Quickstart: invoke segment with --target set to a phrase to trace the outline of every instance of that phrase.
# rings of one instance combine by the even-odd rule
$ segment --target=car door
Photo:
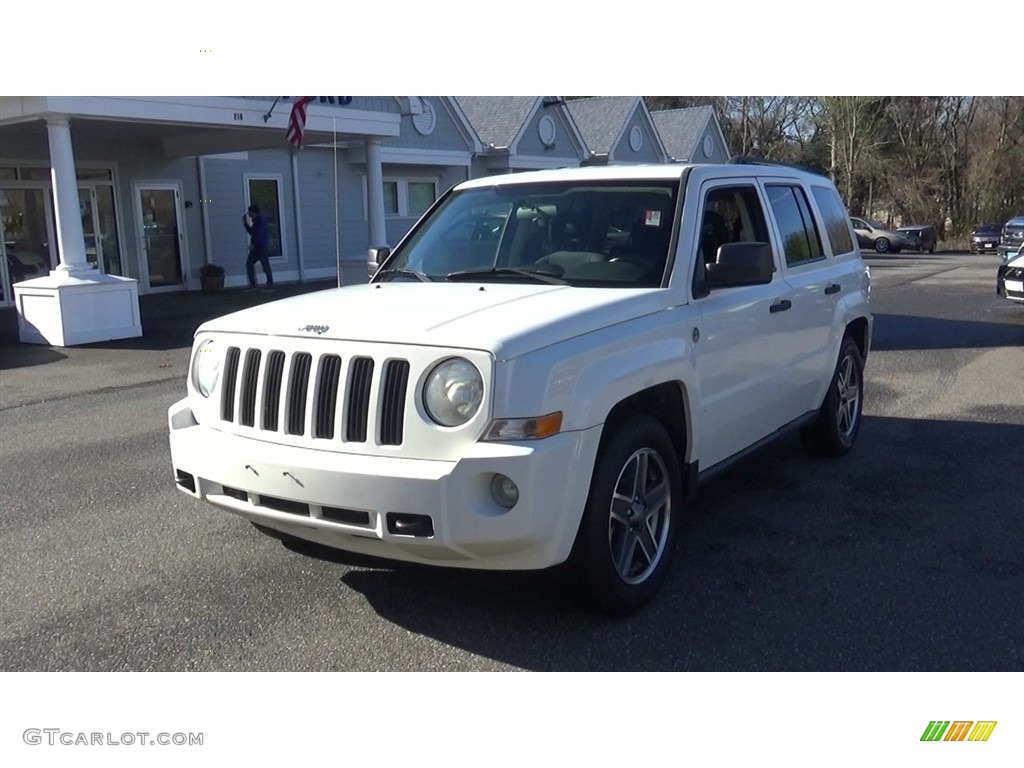
[[[775,271],[769,284],[702,290],[699,278],[692,285],[693,303],[700,311],[699,325],[695,330],[694,360],[702,408],[700,431],[701,467],[709,469],[776,431],[787,422],[782,410],[788,396],[786,367],[795,355],[791,330],[791,290],[783,278],[776,255]],[[714,259],[720,246],[729,242],[771,242],[761,191],[754,179],[706,180],[700,187],[699,231],[695,234],[690,253],[695,262],[695,273],[703,275],[703,263]]]
[[[832,362],[831,332],[836,311],[837,296],[842,292],[842,285],[835,276],[832,260],[826,252],[820,227],[813,214],[810,196],[799,181],[784,179],[762,181],[771,216],[773,234],[776,239],[776,252],[781,254],[782,273],[791,289],[792,306],[789,312],[791,338],[788,347],[793,356],[787,363],[785,400],[782,407],[789,420],[794,420],[818,408],[817,398]]]

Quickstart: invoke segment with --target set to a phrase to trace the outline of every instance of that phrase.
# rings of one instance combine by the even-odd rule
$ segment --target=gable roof
[[[674,161],[688,161],[694,156],[700,139],[711,120],[716,120],[714,109],[711,105],[700,106],[650,112],[668,153]]]
[[[585,141],[590,152],[600,155],[610,153],[632,111],[640,97],[634,96],[617,96],[613,97],[591,97],[583,99],[570,99],[566,103],[572,117]]]
[[[475,132],[485,147],[506,148],[510,146],[522,130],[524,124],[533,111],[540,97],[534,96],[459,96],[454,98]]]

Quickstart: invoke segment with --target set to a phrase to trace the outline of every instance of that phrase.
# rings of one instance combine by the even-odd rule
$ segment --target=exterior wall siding
[[[718,132],[715,128],[713,122],[709,122],[709,124],[702,135],[695,151],[694,162],[709,163],[721,163],[727,161],[729,157],[729,153],[727,148],[723,143]],[[705,137],[710,137],[713,143],[714,147],[711,157],[704,156],[703,147]]]
[[[382,142],[382,146],[427,150],[454,151],[471,151],[471,144],[444,103],[444,100],[438,97],[421,97],[432,107],[435,118],[434,130],[426,136],[416,131],[413,115],[402,116],[399,136],[385,138]]]
[[[534,115],[525,129],[516,146],[517,155],[550,158],[563,158],[566,166],[578,166],[580,162],[580,148],[574,140],[561,110],[556,107],[545,107],[541,106]],[[546,115],[554,119],[556,127],[555,144],[551,147],[545,146],[540,138],[538,127],[541,120]]]
[[[635,110],[629,119],[626,127],[612,153],[613,161],[617,163],[661,163],[663,159],[660,154],[651,128],[643,118],[640,112]],[[634,126],[640,127],[644,141],[639,151],[634,151],[630,145],[629,140],[630,133]]]

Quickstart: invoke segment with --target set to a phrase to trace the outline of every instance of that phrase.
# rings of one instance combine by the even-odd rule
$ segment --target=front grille
[[[227,351],[224,376],[224,385],[222,393],[222,405],[221,412],[223,421],[234,422],[234,412],[236,381],[240,351],[238,347],[229,347]]]
[[[244,366],[242,375],[239,424],[250,427],[254,427],[258,376],[262,354],[259,349],[249,349],[246,353]]]
[[[347,420],[347,441],[352,442],[366,442],[367,433],[367,422],[371,387],[374,368],[374,361],[369,358],[362,357],[354,359],[349,376]]]
[[[220,412],[222,421],[263,432],[302,437],[312,440],[364,443],[371,439],[369,427],[371,413],[377,418],[377,442],[381,445],[402,445],[410,371],[410,361],[392,359],[378,366],[374,358],[363,356],[343,357],[337,354],[315,356],[308,352],[285,352],[278,349],[263,350],[255,347],[229,347],[226,353]]]
[[[308,382],[313,357],[308,353],[300,353],[294,356],[293,360],[288,392],[288,412],[287,433],[294,435],[304,435],[304,430]]]
[[[267,362],[263,404],[262,429],[272,431],[278,430],[281,385],[285,360],[285,353],[279,350],[274,350],[269,353]]]
[[[403,419],[406,393],[410,368],[409,362],[402,360],[389,360],[386,366],[382,399],[380,441],[382,445],[401,445],[403,436]]]
[[[1020,244],[1024,238],[1024,228],[1008,228],[1003,230],[1002,240],[1002,244],[1009,245]]]
[[[318,375],[318,382],[315,400],[315,418],[314,437],[319,438],[332,439],[334,435],[334,426],[338,386],[341,368],[341,358],[335,354],[322,357]]]

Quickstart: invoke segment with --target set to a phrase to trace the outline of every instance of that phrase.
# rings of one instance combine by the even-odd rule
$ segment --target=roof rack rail
[[[828,173],[822,169],[777,161],[773,161],[755,157],[739,155],[734,155],[727,160],[727,164],[770,166],[784,167],[804,172],[822,176],[829,177]]]

